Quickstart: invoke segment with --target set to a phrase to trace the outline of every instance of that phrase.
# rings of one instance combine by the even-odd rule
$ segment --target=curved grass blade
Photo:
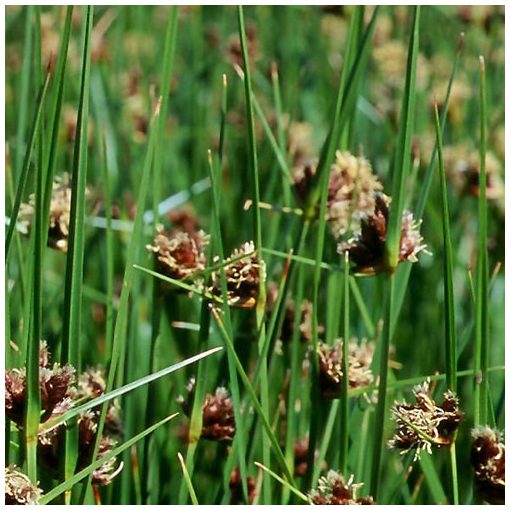
[[[76,474],[41,497],[38,503],[44,505],[52,501],[63,493],[70,490],[75,485],[88,476],[110,459],[117,456],[125,450],[133,445],[140,440],[177,416],[178,412],[165,418],[142,432],[131,438],[119,446],[103,456]]]
[[[281,484],[286,488],[291,491],[296,495],[302,500],[309,504],[309,500],[307,496],[293,486],[286,480],[282,478],[265,466],[258,462],[253,463],[261,469],[267,473]]]
[[[46,421],[39,429],[39,433],[46,432],[58,426],[88,410],[108,402],[133,390],[163,377],[223,349],[223,347],[216,347],[211,349],[158,371],[143,377],[114,390],[112,390],[77,407],[71,409],[65,413],[53,419]]]
[[[184,479],[189,492],[189,495],[193,505],[199,505],[197,497],[189,474],[185,463],[183,458],[180,452],[177,455],[183,474]]]
[[[238,372],[243,383],[251,398],[252,403],[261,420],[269,440],[273,448],[275,454],[290,484],[296,487],[296,484],[289,468],[286,463],[285,458],[266,415],[264,413],[261,405],[257,397],[254,389],[249,380],[235,351],[233,344],[217,311],[211,304],[210,306],[211,312],[218,325],[221,334],[227,348],[232,355]]]

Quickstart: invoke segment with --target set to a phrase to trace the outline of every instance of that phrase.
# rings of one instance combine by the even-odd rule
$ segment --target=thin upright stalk
[[[475,355],[475,378],[474,397],[475,407],[474,418],[475,426],[484,425],[487,421],[488,399],[488,383],[487,374],[489,351],[488,306],[488,275],[487,252],[487,207],[486,184],[487,180],[486,171],[486,127],[487,123],[485,65],[484,58],[480,56],[480,161],[478,215],[478,243],[476,284]]]
[[[344,267],[343,298],[344,302],[343,311],[343,326],[342,363],[341,396],[340,419],[340,464],[339,469],[347,480],[349,476],[347,471],[348,463],[349,420],[349,397],[348,393],[349,387],[349,352],[350,330],[349,303],[349,259],[348,252],[345,252]]]

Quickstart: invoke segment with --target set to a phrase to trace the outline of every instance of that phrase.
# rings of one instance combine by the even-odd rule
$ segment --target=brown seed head
[[[342,381],[343,377],[342,370],[343,340],[339,339],[331,346],[320,342],[318,346],[318,351],[320,367],[319,380],[321,392],[324,398],[331,399],[339,398],[341,395]],[[353,338],[349,343],[349,355],[348,366],[349,388],[356,388],[370,385],[373,381],[373,375],[370,368],[375,348],[374,344],[363,339],[359,344],[357,339]]]
[[[240,471],[238,467],[233,470],[230,478],[229,485],[231,492],[230,505],[243,504],[243,496],[242,483]],[[255,481],[252,477],[248,476],[246,482],[247,480],[248,496],[248,503],[252,504],[255,498],[256,494],[256,485]]]
[[[505,445],[502,441],[501,434],[496,430],[492,429],[487,426],[472,429],[471,435],[472,439],[471,456],[471,461],[475,471],[476,488],[481,498],[492,504],[504,504],[505,500]]]
[[[215,395],[207,394],[205,400],[203,407],[203,415],[202,438],[220,441],[232,441],[236,431],[236,427],[232,400],[227,389],[223,387],[216,388]]]
[[[259,283],[260,269],[262,269],[263,279],[265,283],[265,263],[257,255],[253,242],[246,242],[238,249],[234,250],[227,260],[233,262],[226,265],[224,269],[227,287],[227,297],[229,305],[234,307],[253,308],[257,302],[259,291]],[[212,274],[212,285],[210,289],[211,293],[217,296],[221,296],[221,272],[217,271]]]
[[[180,280],[195,274],[205,269],[206,259],[203,249],[209,242],[209,237],[203,231],[199,231],[194,237],[186,232],[178,231],[169,232],[164,230],[162,226],[158,226],[157,230],[157,234],[153,245],[146,245],[147,250],[153,252],[158,264],[158,271],[166,275],[171,278]]]
[[[444,395],[442,403],[438,406],[430,394],[430,382],[427,381],[421,385],[416,386],[413,390],[416,400],[416,404],[395,403],[391,410],[392,419],[396,422],[396,428],[393,438],[387,443],[390,448],[400,449],[402,454],[415,449],[415,461],[420,455],[421,451],[425,450],[431,455],[433,446],[441,446],[449,444],[454,433],[463,419],[463,414],[459,407],[458,399],[451,391],[447,391]]]
[[[312,504],[317,505],[370,505],[374,503],[372,497],[358,497],[356,494],[357,490],[364,484],[353,484],[353,476],[346,484],[341,473],[330,470],[327,475],[319,479],[317,489],[310,492],[309,497]]]
[[[13,465],[5,467],[5,505],[36,505],[42,494],[42,490],[32,484],[27,476],[20,471]]]

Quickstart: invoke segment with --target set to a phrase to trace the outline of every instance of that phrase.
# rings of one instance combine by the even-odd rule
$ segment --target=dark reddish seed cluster
[[[14,465],[5,467],[5,505],[37,505],[42,494],[42,490],[32,484],[29,478],[25,474],[18,470],[16,466]]]
[[[492,504],[504,504],[505,500],[505,445],[502,441],[501,436],[499,432],[486,426],[474,429],[471,433],[472,439],[471,456],[471,460],[475,473],[475,479],[477,491],[481,498]]]
[[[202,427],[201,438],[217,441],[232,441],[236,431],[236,426],[234,414],[233,402],[227,389],[223,387],[218,387],[214,394],[206,394],[202,408]],[[187,397],[181,396],[177,399],[186,414],[190,417],[191,411],[192,400],[195,388],[195,379],[193,378],[187,383],[186,389],[188,393]]]
[[[362,216],[360,223],[360,228],[353,238],[338,245],[338,249],[340,253],[348,252],[350,260],[353,264],[352,272],[362,274],[371,275],[393,270],[388,267],[385,258],[385,249],[390,200],[384,193],[376,193],[375,198],[375,206],[373,214]],[[419,232],[419,224],[415,221],[411,212],[404,211],[402,217],[399,256],[399,262],[408,261],[417,262],[417,254],[426,249],[426,245],[422,244],[423,239]]]
[[[106,386],[103,370],[97,368],[88,370],[80,375],[78,386],[75,385],[75,369],[68,365],[61,367],[56,363],[50,368],[50,355],[44,341],[41,345],[39,359],[40,363],[41,425],[48,421],[48,426],[42,428],[38,435],[38,456],[42,464],[50,475],[57,476],[58,459],[64,443],[65,424],[51,426],[51,421],[75,406],[77,402],[83,403],[104,394]],[[5,404],[6,414],[19,428],[23,428],[23,417],[26,404],[26,369],[12,369],[5,373]],[[80,413],[78,420],[78,450],[77,469],[82,469],[91,463],[96,438],[100,412],[100,406]],[[98,459],[111,452],[117,444],[117,440],[122,434],[122,423],[118,406],[113,400],[109,405],[103,433],[99,443]],[[92,475],[93,484],[108,485],[123,467],[114,456],[96,469]]]
[[[231,493],[230,504],[234,505],[243,503],[243,496],[242,481],[240,471],[237,467],[232,473],[229,482],[229,486]],[[252,504],[255,498],[256,494],[256,485],[255,481],[252,477],[248,476],[246,480],[247,484],[248,499],[248,503]]]

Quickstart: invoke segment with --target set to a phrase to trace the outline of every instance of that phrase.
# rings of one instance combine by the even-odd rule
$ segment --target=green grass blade
[[[26,371],[27,401],[25,412],[25,440],[28,476],[33,483],[37,483],[37,450],[38,438],[37,434],[40,416],[40,403],[39,348],[40,342],[43,336],[42,321],[42,302],[43,298],[42,287],[42,266],[44,246],[43,233],[44,222],[42,213],[44,197],[43,172],[43,166],[40,160],[36,168],[35,182],[35,205],[32,236],[34,249],[31,284],[32,285],[31,332],[27,347]],[[48,87],[49,73],[43,86]]]
[[[50,148],[48,152],[48,159],[45,176],[44,203],[43,213],[44,223],[43,234],[46,245],[48,234],[49,213],[51,198],[53,181],[57,160],[57,152],[60,130],[60,119],[64,88],[65,74],[70,37],[73,7],[69,6],[66,11],[66,15],[58,60],[56,65],[55,80],[56,88],[51,107],[51,112],[50,117],[52,124],[50,144]]]
[[[282,478],[265,466],[258,462],[255,462],[255,465],[267,473],[285,487],[296,495],[302,500],[308,504],[309,502],[308,497],[289,483],[288,481]]]
[[[388,221],[386,243],[386,260],[389,268],[397,268],[400,246],[402,213],[405,199],[407,179],[411,162],[411,143],[414,126],[415,107],[416,95],[415,91],[416,85],[416,63],[418,57],[420,8],[418,5],[415,9],[412,32],[409,45],[405,89],[399,125],[399,132],[395,151],[394,168],[392,175],[392,201]]]
[[[19,89],[20,87],[19,115],[16,133],[16,150],[14,170],[15,174],[22,175],[22,171],[23,151],[25,143],[25,139],[28,110],[30,89],[31,69],[33,59],[32,55],[33,51],[33,6],[27,6],[25,10],[25,35],[23,45],[23,58],[22,69]]]
[[[242,381],[251,398],[252,403],[261,420],[274,452],[280,464],[289,483],[296,487],[296,484],[279,445],[278,441],[275,436],[268,418],[264,413],[261,405],[256,395],[255,391],[248,378],[236,353],[231,339],[228,335],[222,320],[214,307],[210,306],[212,314],[218,325],[221,334],[227,348],[232,355],[236,365],[237,370]]]
[[[109,460],[117,456],[125,450],[133,445],[146,436],[177,416],[178,412],[167,417],[140,433],[133,437],[100,458],[70,478],[47,493],[40,498],[39,503],[44,505],[47,504],[63,493],[69,490],[75,485],[91,474],[102,465]]]
[[[46,95],[51,74],[47,73],[45,80],[41,87],[36,103],[36,108],[34,118],[27,148],[16,191],[14,202],[10,216],[10,220],[6,235],[5,244],[5,261],[8,261],[9,252],[23,195],[28,178],[33,151],[35,146],[35,142],[39,132]]]
[[[253,98],[250,67],[248,59],[248,45],[246,36],[243,7],[238,5],[238,15],[239,35],[241,44],[244,73],[245,77],[244,81],[246,110],[248,130],[249,159],[252,177],[253,217],[253,227],[255,246],[261,259],[262,257],[262,228],[259,205],[260,199],[259,173],[252,96]],[[263,264],[259,264],[259,286],[256,307],[256,325],[258,333],[258,342],[259,356],[263,348],[266,338],[265,313],[266,300],[265,271]],[[267,359],[261,355],[262,366],[261,375],[260,396],[263,413],[269,419],[269,402],[267,371]],[[267,436],[263,435],[262,440],[263,462],[270,466],[270,445]],[[262,503],[269,503],[271,498],[270,489],[270,484],[266,482],[263,486],[263,494]]]
[[[480,56],[480,162],[479,185],[478,218],[478,234],[476,284],[476,308],[475,331],[475,356],[474,417],[475,427],[487,423],[488,399],[488,383],[487,372],[489,352],[488,301],[487,227],[487,203],[486,188],[487,184],[486,167],[486,156],[487,122],[485,64],[484,58]]]
[[[88,128],[91,52],[91,47],[93,16],[93,7],[87,6],[87,13],[84,23],[80,89],[80,95],[73,158],[73,167],[71,179],[71,201],[69,225],[68,248],[66,263],[61,360],[62,365],[69,363],[80,371],[80,340],[82,336],[81,323],[81,313],[84,255],[85,251],[84,223],[85,211],[85,193],[87,173],[87,136]],[[64,480],[70,479],[74,472],[78,453],[78,430],[74,427],[66,431],[63,458]],[[66,492],[65,501],[69,505],[71,496],[70,492]]]
[[[71,409],[65,413],[55,418],[49,420],[42,424],[39,430],[41,432],[47,431],[75,417],[88,410],[109,402],[114,399],[145,385],[157,380],[167,375],[183,368],[204,358],[222,350],[222,347],[215,347],[199,354],[165,368],[157,372],[150,374],[114,390],[111,390],[85,403]]]
[[[344,274],[343,291],[344,295],[343,318],[343,341],[342,364],[341,406],[340,411],[340,471],[346,479],[349,477],[348,468],[348,454],[349,432],[349,398],[348,394],[349,388],[349,354],[350,332],[349,303],[349,263],[348,252],[346,252],[344,262]]]
[[[183,473],[183,477],[186,483],[193,506],[194,505],[199,505],[198,501],[192,482],[189,474],[187,470],[186,465],[182,456],[179,452],[177,455]]]

